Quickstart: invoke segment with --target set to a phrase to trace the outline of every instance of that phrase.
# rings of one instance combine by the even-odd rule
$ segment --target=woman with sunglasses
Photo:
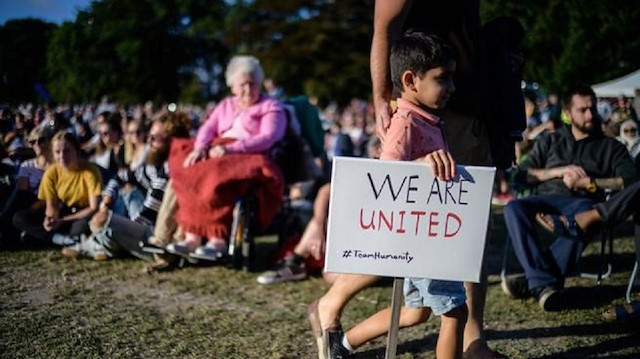
[[[131,171],[135,171],[136,168],[144,163],[144,159],[149,147],[146,143],[146,132],[141,120],[135,119],[129,119],[125,127],[124,140],[124,159]]]
[[[12,217],[16,212],[31,207],[37,200],[37,193],[40,182],[45,171],[53,162],[50,145],[50,139],[51,135],[47,129],[42,127],[37,127],[32,130],[27,138],[27,142],[35,154],[35,157],[21,163],[16,178],[16,184],[13,192],[1,209],[0,216],[0,221],[1,225],[0,229],[4,243],[11,245],[17,244],[18,238],[18,233],[14,226],[10,223]]]

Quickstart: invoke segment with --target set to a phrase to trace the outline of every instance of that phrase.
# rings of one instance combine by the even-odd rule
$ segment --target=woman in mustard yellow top
[[[18,212],[13,218],[15,226],[39,241],[50,242],[61,245],[73,244],[73,238],[83,233],[89,233],[87,222],[91,215],[98,209],[99,199],[102,189],[102,180],[99,170],[92,164],[81,158],[78,141],[72,133],[66,132],[59,132],[53,138],[51,142],[53,156],[55,163],[47,169],[42,178],[38,192],[38,203],[26,211]]]

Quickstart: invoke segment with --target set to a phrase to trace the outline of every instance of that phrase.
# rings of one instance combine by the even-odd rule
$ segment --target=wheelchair
[[[286,110],[288,123],[286,136],[271,151],[270,156],[283,173],[285,184],[285,190],[294,183],[317,181],[322,175],[318,168],[310,168],[309,159],[313,157],[308,143],[295,129],[300,127],[294,110]],[[257,200],[253,195],[249,195],[238,199],[233,210],[233,219],[230,234],[228,251],[229,263],[232,268],[253,271],[255,267],[255,237],[259,235],[256,224]],[[276,233],[278,238],[277,244],[280,249],[287,240],[299,240],[307,224],[312,217],[313,205],[312,201],[290,199],[288,195],[284,194],[283,206],[267,230],[267,233]]]
[[[313,204],[309,201],[292,200],[285,197],[282,207],[266,231],[262,233],[258,231],[255,217],[258,209],[256,199],[251,194],[239,199],[235,204],[233,211],[233,220],[230,233],[228,252],[228,263],[231,268],[252,271],[256,270],[256,244],[255,240],[257,236],[275,233],[277,237],[277,247],[280,248],[286,241],[299,239],[312,216]]]
[[[262,231],[258,228],[258,222],[259,206],[255,190],[251,189],[237,199],[234,205],[227,252],[222,258],[208,260],[200,258],[196,259],[180,257],[177,267],[182,267],[189,264],[204,265],[215,263],[227,264],[231,268],[250,270],[256,269],[256,248],[255,238],[260,235],[277,234],[279,248],[287,241],[292,241],[300,238],[308,221],[312,218],[313,201],[293,200],[288,197],[288,193],[283,193],[283,204],[266,230]],[[269,156],[282,173],[287,191],[289,186],[295,183],[316,181],[324,176],[321,170],[316,166],[307,140],[302,137],[294,110],[287,110],[287,130],[284,138],[271,149]],[[165,249],[141,240],[140,246],[144,252],[156,254],[166,254]]]

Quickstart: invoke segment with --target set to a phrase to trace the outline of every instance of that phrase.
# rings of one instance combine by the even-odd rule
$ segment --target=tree
[[[640,8],[632,1],[620,0],[598,1],[560,0],[525,0],[517,2],[505,0],[487,0],[482,3],[483,18],[488,19],[501,15],[510,15],[520,20],[527,31],[524,46],[526,55],[525,78],[541,83],[547,89],[554,92],[561,92],[573,83],[579,82],[591,84],[617,77],[636,70],[640,67],[640,39],[637,35],[637,25],[640,21]]]
[[[290,94],[303,93],[320,98],[324,102],[335,100],[341,104],[346,104],[352,97],[369,98],[371,91],[369,68],[369,55],[372,32],[373,1],[343,0],[339,1],[291,0],[258,0],[253,2],[238,2],[230,13],[235,15],[236,26],[228,29],[226,43],[234,52],[252,54],[260,59],[268,76],[273,78]]]
[[[0,100],[10,102],[37,101],[37,94],[33,87],[38,83],[44,82],[46,78],[45,63],[46,47],[55,25],[34,19],[24,19],[7,21],[4,26],[0,26]]]
[[[56,33],[49,49],[48,71],[51,76],[52,87],[68,100],[95,100],[106,94],[123,103],[141,102],[149,99],[157,101],[176,101],[180,94],[181,85],[191,82],[193,71],[188,69],[195,66],[196,58],[203,53],[197,46],[211,49],[216,47],[204,45],[209,38],[200,36],[195,25],[202,26],[202,17],[218,15],[223,8],[222,1],[213,2],[202,0],[180,1],[174,0],[110,0],[106,1],[94,1],[88,9],[79,13],[75,22],[61,26]]]

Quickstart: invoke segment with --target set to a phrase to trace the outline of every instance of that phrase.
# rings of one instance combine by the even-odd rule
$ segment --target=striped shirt
[[[135,221],[147,225],[154,226],[159,208],[161,204],[168,178],[168,163],[166,162],[160,167],[145,163],[139,166],[133,171],[121,171],[109,181],[102,194],[116,198],[121,187],[126,184],[130,184],[136,186],[141,192],[146,194],[142,209]]]

